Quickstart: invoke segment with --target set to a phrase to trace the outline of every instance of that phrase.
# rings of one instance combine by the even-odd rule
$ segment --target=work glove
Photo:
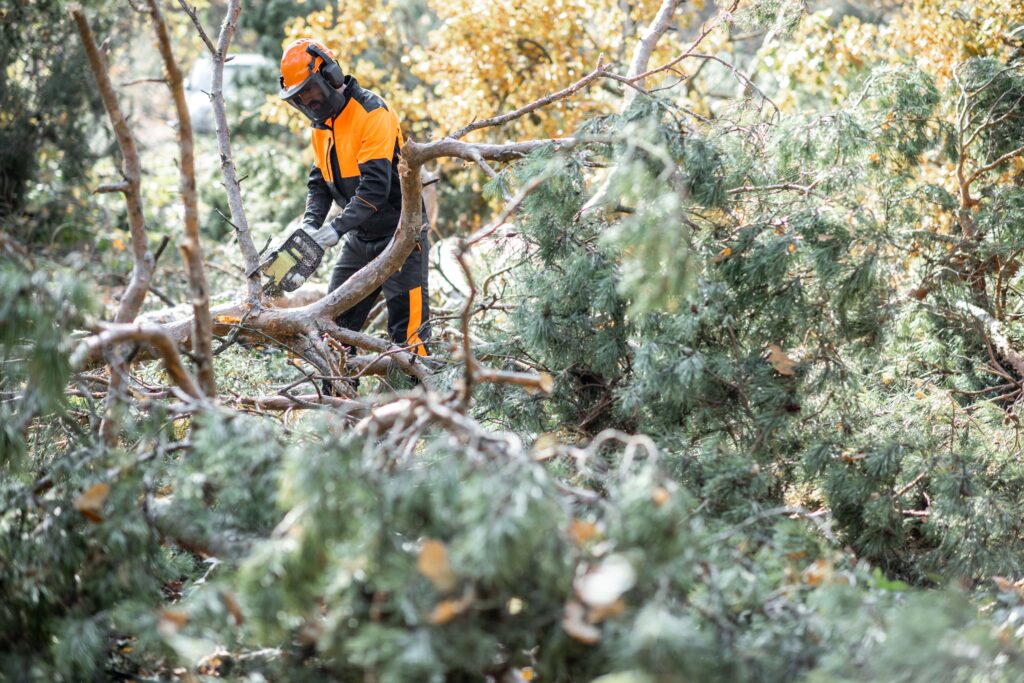
[[[326,250],[339,242],[339,233],[329,224],[325,224],[318,229],[308,226],[303,226],[304,231],[314,239],[320,247]]]

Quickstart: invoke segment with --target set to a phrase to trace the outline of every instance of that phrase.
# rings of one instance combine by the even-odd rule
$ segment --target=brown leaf
[[[780,374],[787,376],[792,376],[796,374],[794,369],[795,362],[784,352],[780,346],[773,344],[769,346],[770,352],[768,360],[774,369]]]
[[[423,544],[419,553],[417,564],[418,571],[424,576],[440,591],[447,592],[454,588],[457,579],[450,565],[445,544],[440,541],[432,539],[426,539]]]
[[[240,626],[244,623],[244,618],[240,607],[232,592],[225,590],[221,590],[220,596],[227,610],[233,619],[235,626]]]
[[[159,614],[159,620],[157,626],[157,630],[163,635],[172,635],[177,632],[187,624],[189,620],[189,616],[187,612],[179,610],[167,609],[162,609]]]
[[[569,636],[578,641],[587,644],[594,644],[601,640],[601,630],[584,620],[585,609],[579,602],[571,601],[565,605],[562,622],[562,627]]]
[[[830,563],[823,559],[819,559],[809,565],[802,573],[802,578],[804,582],[811,586],[819,586],[832,576],[832,567]]]
[[[656,506],[659,507],[663,506],[671,497],[670,492],[665,488],[661,486],[655,486],[651,492],[651,497]]]
[[[463,613],[473,604],[475,597],[471,591],[467,591],[462,598],[456,600],[452,599],[444,600],[437,604],[428,617],[428,622],[434,625],[439,625],[447,623]]]
[[[91,486],[76,498],[73,504],[74,508],[78,511],[90,521],[94,523],[99,523],[103,521],[103,517],[102,513],[104,505],[110,491],[110,486],[102,481]]]
[[[624,598],[620,598],[608,606],[595,607],[590,609],[587,616],[587,621],[592,624],[598,624],[605,620],[619,615],[625,610],[626,604]]]
[[[570,537],[577,546],[581,546],[597,535],[597,525],[593,522],[582,520],[574,517],[570,522],[568,533]]]

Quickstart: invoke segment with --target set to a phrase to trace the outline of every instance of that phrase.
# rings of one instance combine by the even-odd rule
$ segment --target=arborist
[[[343,240],[342,250],[331,274],[329,289],[334,290],[384,251],[392,239],[400,221],[402,200],[398,164],[403,139],[398,116],[380,96],[361,87],[353,76],[344,74],[333,53],[319,41],[301,38],[286,46],[281,60],[280,97],[311,120],[314,161],[308,177],[308,190],[302,228],[324,251]],[[388,330],[393,341],[424,357],[427,353],[426,341],[430,338],[428,292],[428,223],[425,208],[421,212],[423,226],[415,246],[400,270],[394,273],[376,290],[337,319],[339,326],[360,331],[382,289],[388,310]],[[324,222],[333,201],[343,209],[331,222]]]

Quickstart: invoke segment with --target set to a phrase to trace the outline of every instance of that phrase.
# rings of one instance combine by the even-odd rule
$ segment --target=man
[[[280,97],[312,121],[313,166],[310,171],[303,227],[324,250],[346,238],[328,284],[332,291],[387,248],[399,223],[402,200],[397,164],[403,140],[398,117],[380,96],[362,88],[351,75],[345,75],[330,50],[316,40],[298,39],[286,47],[281,60]],[[415,247],[400,270],[389,277],[382,286],[337,319],[339,326],[360,331],[382,288],[388,309],[388,329],[393,341],[424,357],[427,353],[426,342],[430,337],[427,277],[427,219],[425,209],[422,213],[423,227]],[[333,201],[343,209],[329,224],[324,222]]]

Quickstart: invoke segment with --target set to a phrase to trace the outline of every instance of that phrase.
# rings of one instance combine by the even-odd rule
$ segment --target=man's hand
[[[321,248],[326,249],[337,244],[339,240],[339,236],[336,230],[327,223],[318,229],[315,229],[310,226],[304,226],[303,228],[317,243]]]

